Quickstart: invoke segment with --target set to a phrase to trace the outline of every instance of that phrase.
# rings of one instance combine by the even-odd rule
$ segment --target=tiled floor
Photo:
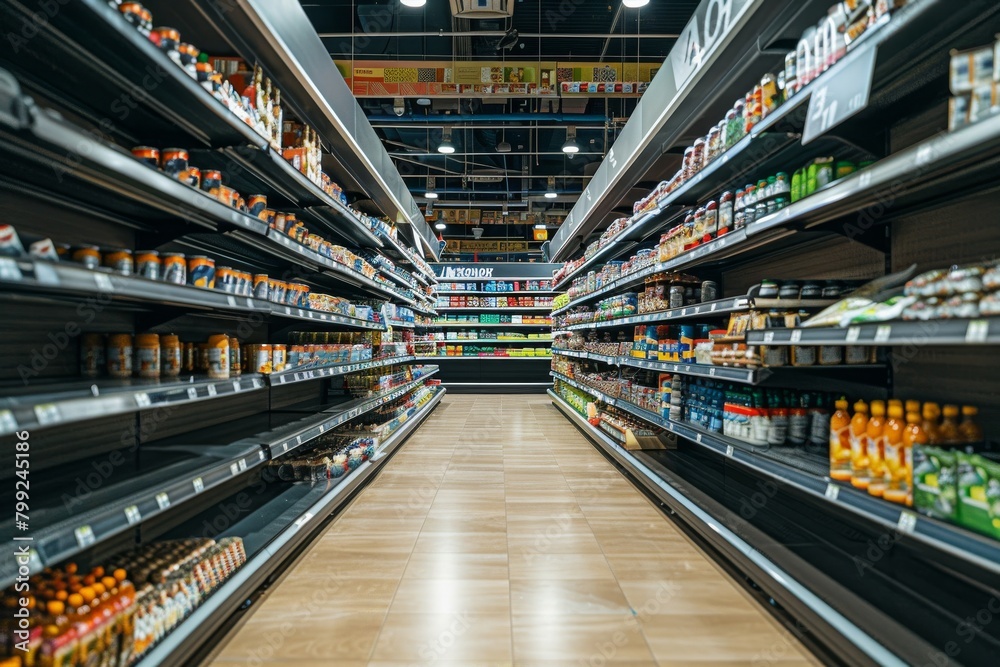
[[[485,665],[616,667],[646,665],[710,667],[745,665],[780,667],[818,664],[788,632],[782,629],[608,463],[543,396],[449,396],[366,489],[273,590],[218,656],[215,667],[344,666],[400,667],[429,664],[451,667]]]

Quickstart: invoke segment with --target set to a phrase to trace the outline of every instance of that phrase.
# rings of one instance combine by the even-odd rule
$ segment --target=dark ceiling
[[[553,206],[569,210],[635,106],[635,98],[577,98],[570,100],[475,98],[436,100],[428,107],[406,98],[400,117],[392,99],[359,99],[418,202],[423,202],[428,175],[435,176],[439,207],[451,202],[510,202],[511,210],[523,211],[528,200],[535,211]],[[619,0],[513,0],[513,19],[470,20],[453,18],[449,0],[429,0],[424,8],[407,8],[397,0],[300,0],[303,7],[335,60],[530,60],[661,64],[699,3],[695,0],[653,0],[641,10],[623,8]],[[581,153],[571,160],[561,152],[568,126],[576,126]],[[435,152],[445,125],[453,127],[454,156],[445,156]],[[512,28],[520,35],[511,48],[497,52],[500,36]],[[556,176],[557,200],[544,200],[548,176]],[[499,183],[468,177],[474,173],[500,172]],[[504,139],[511,144],[511,153],[498,153],[495,146]]]

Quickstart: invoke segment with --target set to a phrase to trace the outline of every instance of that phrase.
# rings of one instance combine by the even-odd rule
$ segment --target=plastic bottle
[[[921,414],[917,412],[909,412],[906,416],[907,425],[904,431],[904,444],[906,460],[907,488],[906,505],[913,506],[913,498],[914,458],[915,448],[925,447],[931,444],[929,436],[923,427]]]
[[[869,420],[869,407],[864,401],[857,401],[854,406],[854,413],[852,417],[850,426],[851,460],[851,485],[860,489],[867,489],[870,481],[870,474],[868,466],[867,441],[867,428]]]
[[[779,446],[784,445],[787,438],[789,426],[789,415],[788,410],[782,398],[781,392],[777,391],[769,391],[767,394],[767,401],[769,422],[767,440],[768,445]]]
[[[789,407],[788,428],[787,439],[790,445],[801,446],[807,442],[810,423],[807,411],[810,404],[811,395],[807,393],[796,394],[796,392],[786,392],[786,403]]]
[[[928,438],[929,444],[934,445],[940,444],[939,424],[941,413],[940,406],[936,403],[929,402],[924,404],[922,412],[922,421],[921,425],[924,432]]]
[[[835,480],[848,482],[851,478],[851,467],[852,453],[850,439],[850,433],[851,417],[848,411],[849,403],[844,397],[835,401],[835,411],[831,417],[829,442],[830,450],[830,477]]]
[[[886,487],[885,476],[884,444],[886,407],[884,401],[872,401],[871,406],[871,417],[868,422],[866,433],[869,478],[868,491],[871,495],[881,497]]]
[[[809,444],[817,446],[827,447],[829,442],[830,422],[830,408],[829,397],[827,394],[817,393],[814,398],[814,404],[808,411],[810,422]]]
[[[899,403],[890,403],[884,431],[884,460],[886,485],[883,494],[883,498],[891,502],[905,504],[909,489],[907,482],[906,464],[907,456],[905,451],[904,436],[906,425],[903,405]]]
[[[962,444],[968,447],[978,445],[984,441],[984,437],[982,429],[975,421],[979,409],[974,406],[962,406],[961,411],[963,418],[959,426],[959,432]]]
[[[941,444],[947,446],[958,446],[962,441],[958,419],[959,411],[959,407],[955,405],[945,405],[943,408],[943,419],[938,430],[939,438]]]
[[[43,641],[37,665],[41,667],[68,667],[75,664],[77,652],[77,641],[75,628],[70,624],[66,611],[66,605],[63,601],[54,600],[48,602],[46,608],[49,618],[43,632]],[[83,598],[75,594],[68,597],[78,597],[81,603]]]

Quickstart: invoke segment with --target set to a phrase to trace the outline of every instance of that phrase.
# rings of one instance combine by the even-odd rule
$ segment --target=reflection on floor
[[[722,572],[594,449],[544,396],[449,396],[292,570],[266,596],[217,657],[215,667],[403,666],[429,664],[451,667],[483,665],[566,666],[681,665],[707,667],[746,665],[782,667],[819,664],[804,648]]]

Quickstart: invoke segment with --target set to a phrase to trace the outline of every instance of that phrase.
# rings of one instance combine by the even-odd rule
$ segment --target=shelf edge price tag
[[[831,500],[836,501],[839,496],[839,486],[831,482],[827,486],[825,492],[825,497]]]
[[[897,523],[897,527],[900,532],[908,534],[912,534],[914,532],[917,522],[917,515],[911,512],[905,511],[901,512]]]
[[[77,542],[80,547],[84,548],[96,542],[96,538],[90,525],[84,525],[73,530]]]
[[[61,414],[57,405],[53,404],[43,404],[34,406],[34,412],[40,425],[44,426],[61,421]]]
[[[0,410],[0,432],[12,432],[17,430],[18,425],[15,416],[11,410]]]
[[[141,521],[141,513],[136,505],[130,505],[124,509],[124,512],[128,525],[133,525]]]
[[[198,477],[193,480],[192,484],[195,492],[196,493],[201,493],[204,489],[204,483],[202,477]]]
[[[798,329],[795,329],[790,332],[789,341],[792,343],[798,343],[801,339],[802,335],[802,331]]]
[[[233,383],[233,388],[234,392],[240,392],[241,390],[241,385],[239,380],[233,380],[232,385]]]
[[[239,468],[238,464],[235,462],[231,464],[229,468],[232,476],[236,476],[239,472]]]
[[[234,296],[227,296],[227,302],[228,306],[232,308],[236,307],[237,304]]]
[[[874,338],[874,342],[884,342],[888,341],[891,337],[892,329],[891,325],[881,325],[877,327]]]
[[[98,289],[102,291],[113,292],[114,288],[113,284],[109,276],[99,272],[94,272],[94,280]]]
[[[170,507],[170,500],[169,495],[165,492],[160,492],[155,497],[158,506],[162,511]]]
[[[852,326],[847,329],[845,337],[845,341],[849,343],[858,341],[860,337],[861,329],[857,326]]]
[[[28,560],[28,566],[29,572],[33,574],[43,570],[43,564],[39,555],[36,549],[29,549]]]
[[[306,512],[293,523],[297,529],[302,527],[306,523],[314,516],[312,512]]]
[[[821,80],[822,85],[810,95],[805,124],[802,137],[802,145],[806,145],[839,124],[866,108],[869,102],[876,59],[876,48],[862,48],[861,52],[848,62],[841,61],[835,71],[825,73]]]
[[[245,471],[247,468],[247,463],[245,458],[239,460],[238,465],[238,469],[241,471]]]
[[[726,450],[726,456],[732,458],[734,455],[735,450],[733,445],[727,445]]]
[[[986,320],[974,320],[969,322],[965,338],[967,343],[983,343],[987,341],[989,330],[989,322]]]
[[[213,397],[217,395],[217,390],[215,385],[213,384],[209,384],[207,388],[208,396]]]
[[[193,400],[197,399],[197,389],[194,387],[189,387],[187,390],[188,399]]]
[[[772,331],[768,331],[763,334],[763,342],[766,343],[771,343],[774,339],[774,332]]]
[[[138,392],[134,395],[135,401],[138,407],[143,408],[149,407],[151,404],[151,400],[146,392]]]

